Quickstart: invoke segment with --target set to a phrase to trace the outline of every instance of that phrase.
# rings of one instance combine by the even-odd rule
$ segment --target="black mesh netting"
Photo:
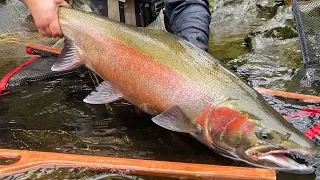
[[[7,89],[17,86],[30,83],[36,81],[38,81],[50,78],[57,77],[69,74],[73,74],[82,76],[86,70],[85,68],[80,68],[69,71],[55,72],[51,71],[51,68],[55,61],[57,57],[58,56],[49,56],[45,57],[40,57],[36,59],[32,62],[22,67],[23,68],[11,76],[7,83]]]
[[[320,81],[320,22],[320,1],[318,0],[314,1],[314,0],[307,1],[303,0],[292,0],[292,4],[294,16],[295,17],[302,51],[303,61],[305,71],[308,82],[312,83],[319,83]]]

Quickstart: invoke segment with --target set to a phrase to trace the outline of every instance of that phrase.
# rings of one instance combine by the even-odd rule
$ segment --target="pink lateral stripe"
[[[18,72],[24,67],[28,65],[40,57],[32,57],[32,58],[28,60],[24,63],[21,65],[17,67],[13,70],[4,76],[0,82],[0,93],[2,93],[6,88],[6,86],[9,80],[12,76]]]

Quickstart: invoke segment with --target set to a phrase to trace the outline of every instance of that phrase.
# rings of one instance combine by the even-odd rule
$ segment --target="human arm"
[[[57,11],[59,6],[69,7],[68,3],[63,0],[21,0],[29,9],[29,10],[33,17],[37,28],[38,28],[40,35],[44,36],[55,37],[62,37],[62,35],[60,27],[58,20],[58,16]]]
[[[211,20],[211,15],[209,9],[209,5],[208,0],[165,0],[165,9],[170,23],[175,34],[181,37],[197,46],[202,49],[206,51],[208,50],[209,32],[209,27]]]

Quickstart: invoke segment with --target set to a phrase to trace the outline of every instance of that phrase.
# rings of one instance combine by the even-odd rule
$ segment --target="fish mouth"
[[[249,160],[251,165],[252,164],[256,166],[267,168],[271,168],[277,170],[289,172],[294,173],[304,174],[308,174],[314,172],[314,168],[311,166],[305,164],[307,164],[305,159],[301,159],[294,156],[296,154],[298,154],[304,156],[310,156],[310,154],[307,150],[303,149],[293,149],[295,150],[289,149],[291,150],[283,149],[279,149],[279,147],[267,147],[267,152],[265,146],[261,147],[255,147],[248,149],[245,153],[250,160]],[[272,148],[277,148],[273,150],[269,149]],[[259,150],[264,150],[264,153],[263,151]]]

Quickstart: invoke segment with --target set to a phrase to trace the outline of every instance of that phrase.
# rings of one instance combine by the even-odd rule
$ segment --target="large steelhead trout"
[[[188,133],[218,153],[227,157],[243,161],[256,166],[299,173],[309,173],[313,171],[312,167],[296,162],[288,153],[298,153],[309,156],[314,155],[318,150],[314,143],[308,139],[283,118],[254,90],[228,69],[221,65],[219,61],[200,49],[180,38],[156,27],[140,28],[130,26],[94,14],[82,12],[66,8],[59,8],[59,20],[65,39],[64,47],[52,70],[57,71],[67,70],[84,65],[96,73],[105,81],[83,101],[88,103],[97,104],[109,103],[123,98],[138,107],[145,112],[153,116],[152,121],[165,128],[174,131]]]

